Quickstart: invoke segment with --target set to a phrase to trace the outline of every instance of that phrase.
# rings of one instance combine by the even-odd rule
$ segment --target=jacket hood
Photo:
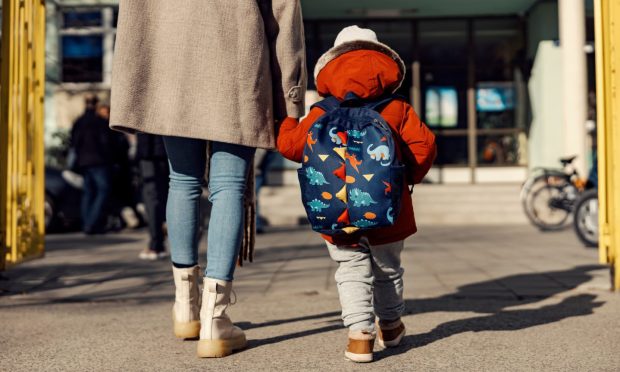
[[[354,93],[361,98],[376,98],[386,93],[390,94],[395,92],[400,86],[404,78],[404,65],[378,50],[358,49],[340,55],[330,61],[317,73],[316,80],[317,90],[321,96],[334,96],[339,99],[343,99],[346,94],[350,92]]]

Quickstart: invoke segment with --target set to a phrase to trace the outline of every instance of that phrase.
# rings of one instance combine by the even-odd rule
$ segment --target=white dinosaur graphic
[[[394,222],[393,208],[391,207],[389,207],[387,211],[386,217],[390,224],[393,224]]]
[[[330,128],[329,134],[331,138],[331,141],[337,145],[341,145],[342,143],[342,139],[335,133],[333,132],[337,129],[335,127],[331,129]]]
[[[380,161],[382,166],[390,166],[390,155],[388,146],[384,145],[378,145],[373,151],[372,147],[375,145],[371,144],[367,147],[367,152],[373,160]],[[387,161],[384,164],[383,160]]]

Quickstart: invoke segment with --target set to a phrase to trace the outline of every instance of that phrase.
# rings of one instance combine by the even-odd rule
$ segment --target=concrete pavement
[[[596,265],[597,253],[579,246],[572,232],[541,233],[526,225],[492,226],[422,226],[420,233],[407,241],[403,259],[408,313],[404,320],[409,332],[401,347],[377,351],[375,364],[358,366],[342,359],[347,334],[340,324],[338,300],[333,275],[335,269],[319,237],[304,227],[278,230],[259,236],[255,262],[238,269],[236,282],[237,304],[230,308],[231,317],[247,331],[250,348],[225,359],[201,360],[195,357],[195,341],[178,341],[172,336],[170,314],[174,288],[168,262],[142,262],[135,258],[146,242],[145,231],[87,238],[79,234],[49,235],[46,258],[21,265],[3,274],[10,280],[0,281],[0,367],[4,371],[91,371],[308,370],[335,371],[379,369],[389,371],[620,371],[617,346],[620,342],[620,296],[608,291],[609,279],[607,269]]]

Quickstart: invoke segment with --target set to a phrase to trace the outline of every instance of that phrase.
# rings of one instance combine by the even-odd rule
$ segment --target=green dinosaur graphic
[[[361,131],[357,130],[347,130],[347,132],[348,136],[356,139],[360,139],[366,135],[366,130]]]
[[[327,184],[330,184],[326,180],[323,174],[312,167],[308,167],[307,169],[306,167],[306,176],[309,181],[310,185],[315,185],[319,186]]]
[[[312,212],[320,212],[324,209],[329,207],[330,205],[323,202],[317,199],[315,199],[307,203],[307,204],[311,209]]]
[[[369,193],[363,191],[358,188],[354,188],[356,189],[352,189],[349,193],[349,199],[353,201],[354,203],[354,207],[370,206],[372,204],[376,204],[376,201],[373,200]]]
[[[377,222],[371,221],[365,219],[361,219],[359,220],[352,223],[352,224],[357,227],[362,228],[366,228],[371,227],[377,225]]]

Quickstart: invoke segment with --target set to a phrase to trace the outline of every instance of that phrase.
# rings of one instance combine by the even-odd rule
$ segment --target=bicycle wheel
[[[545,176],[540,176],[529,185],[529,189],[522,198],[523,205],[525,213],[529,220],[536,226],[542,230],[546,231],[559,230],[566,227],[573,209],[574,202],[578,194],[577,188],[566,178],[562,178],[555,176],[552,179]]]
[[[596,189],[592,189],[583,193],[577,202],[575,209],[574,224],[573,222],[574,229],[580,241],[587,247],[597,247],[598,245],[599,232],[598,209],[598,193]]]

